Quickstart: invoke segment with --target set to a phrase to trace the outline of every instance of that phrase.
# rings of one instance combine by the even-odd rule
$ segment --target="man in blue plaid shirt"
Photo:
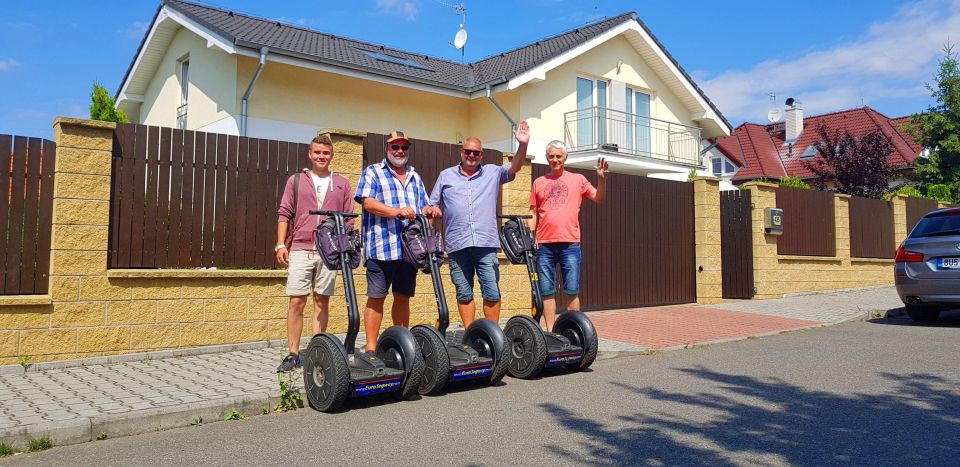
[[[428,194],[419,175],[409,163],[410,140],[406,133],[394,130],[387,139],[385,150],[386,156],[384,161],[367,166],[361,175],[354,199],[364,207],[362,221],[366,260],[367,298],[364,314],[364,326],[366,337],[366,351],[371,352],[376,349],[378,335],[382,320],[384,302],[391,285],[393,294],[392,319],[395,324],[409,327],[409,300],[415,293],[417,270],[415,266],[402,259],[400,234],[406,220],[414,219],[417,214],[423,214],[431,218],[440,216],[440,210],[435,206],[429,206]]]

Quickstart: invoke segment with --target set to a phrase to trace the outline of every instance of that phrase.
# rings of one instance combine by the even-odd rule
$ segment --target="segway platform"
[[[358,347],[348,361],[353,389],[351,396],[363,396],[392,391],[400,390],[405,372],[401,370],[389,367],[372,352],[364,352]]]
[[[450,361],[450,374],[449,381],[458,381],[488,377],[493,373],[494,361],[492,358],[480,355],[478,351],[468,345],[463,344],[464,331],[458,331],[454,332],[448,332],[446,336],[446,342],[448,354]]]
[[[549,367],[562,366],[578,362],[583,359],[583,349],[577,346],[571,344],[569,340],[562,336],[545,331],[544,336],[547,347],[547,360],[544,366]]]

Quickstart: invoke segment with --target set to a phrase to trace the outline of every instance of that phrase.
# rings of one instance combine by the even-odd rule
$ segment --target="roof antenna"
[[[771,102],[771,106],[766,117],[771,124],[779,121],[782,116],[782,112],[780,110],[776,105],[776,95],[774,92],[767,93]]]
[[[458,31],[450,44],[455,48],[461,51],[461,63],[464,63],[465,59],[465,46],[468,36],[465,26],[465,16],[466,8],[463,3],[455,4],[451,4],[441,0],[437,0],[437,2],[444,6],[449,7],[454,9],[455,13],[461,16],[461,20]]]

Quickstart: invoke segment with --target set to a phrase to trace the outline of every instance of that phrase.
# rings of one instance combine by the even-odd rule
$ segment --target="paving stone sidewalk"
[[[215,421],[234,408],[247,415],[271,411],[279,399],[279,386],[275,370],[286,351],[282,342],[275,342],[272,348],[265,343],[178,350],[92,359],[81,361],[38,364],[25,372],[18,366],[0,367],[0,442],[23,448],[29,439],[50,436],[55,445],[91,441],[102,435],[115,437],[187,425],[200,421]],[[896,308],[901,305],[892,286],[789,297],[781,300],[741,301],[709,306],[692,305],[597,312],[590,314],[600,334],[600,358],[657,349],[676,348],[691,344],[716,342],[838,322],[861,317],[869,311]],[[302,386],[302,376],[298,371],[292,378],[296,390]],[[362,332],[356,342],[364,341]]]

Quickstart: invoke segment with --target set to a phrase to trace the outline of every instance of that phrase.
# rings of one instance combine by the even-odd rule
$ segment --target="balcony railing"
[[[177,108],[177,114],[176,129],[187,129],[187,111],[188,107],[186,103]]]
[[[700,147],[701,137],[699,128],[637,115],[602,107],[592,107],[565,113],[565,142],[570,152],[593,150],[603,150],[640,157],[667,161],[692,166],[700,166]]]

